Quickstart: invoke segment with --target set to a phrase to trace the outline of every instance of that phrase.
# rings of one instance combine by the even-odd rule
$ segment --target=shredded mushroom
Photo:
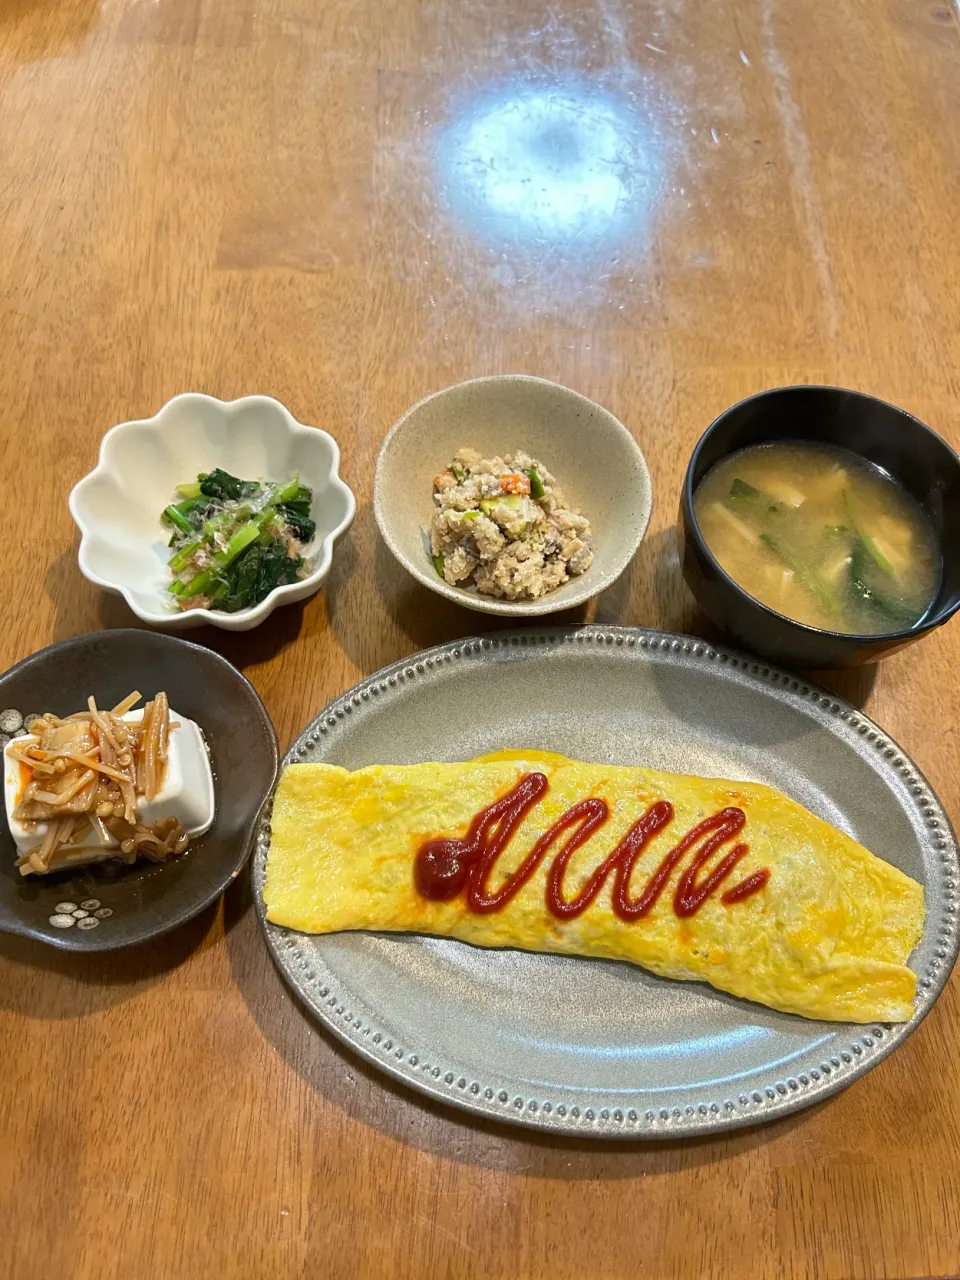
[[[177,818],[167,817],[146,825],[139,817],[138,800],[153,801],[163,786],[171,727],[167,695],[161,692],[145,704],[141,723],[126,723],[122,719],[142,697],[136,690],[109,711],[100,709],[91,695],[87,711],[60,718],[49,713],[32,719],[26,735],[13,740],[8,753],[27,773],[13,817],[31,831],[46,823],[43,841],[17,860],[21,875],[47,874],[61,862],[92,829],[102,847],[115,846],[117,856],[132,864],[139,855],[158,862],[185,852],[190,839]]]

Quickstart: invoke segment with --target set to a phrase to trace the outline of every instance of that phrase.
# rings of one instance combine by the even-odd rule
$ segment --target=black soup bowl
[[[864,394],[832,387],[796,386],[768,390],[741,401],[721,414],[701,437],[688,464],[681,501],[684,577],[701,607],[711,619],[749,649],[785,665],[808,669],[848,667],[876,660],[909,645],[950,619],[960,606],[960,459],[942,438],[906,411]],[[781,441],[797,441],[840,446],[873,462],[906,488],[931,520],[943,563],[940,589],[928,612],[910,628],[877,635],[847,634],[818,629],[790,619],[756,600],[721,568],[703,538],[694,512],[694,493],[712,465],[746,447]]]

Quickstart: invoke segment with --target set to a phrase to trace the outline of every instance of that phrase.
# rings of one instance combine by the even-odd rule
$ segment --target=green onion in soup
[[[843,633],[873,635],[909,628],[925,615],[939,591],[941,564],[934,532],[921,508],[899,483],[858,455],[830,446],[784,442],[751,447],[720,461],[703,477],[694,497],[695,514],[705,541],[722,568],[744,589],[768,607],[809,626]]]

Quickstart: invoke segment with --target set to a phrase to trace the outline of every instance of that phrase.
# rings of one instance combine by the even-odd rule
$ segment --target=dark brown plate
[[[165,689],[175,710],[200,724],[210,749],[216,788],[216,817],[210,832],[196,840],[185,855],[164,865],[105,863],[45,877],[22,877],[15,866],[16,850],[4,817],[0,824],[0,930],[32,937],[66,950],[103,951],[135,944],[168,932],[198,914],[220,895],[241,870],[249,854],[260,810],[276,779],[278,759],[276,734],[261,701],[251,684],[221,656],[192,643],[144,630],[122,629],[85,635],[42,650],[0,675],[0,711],[10,708],[27,714],[48,711],[63,715],[81,709],[92,692],[101,705],[114,705],[135,688],[147,697]],[[51,923],[51,916],[72,916],[74,924]]]

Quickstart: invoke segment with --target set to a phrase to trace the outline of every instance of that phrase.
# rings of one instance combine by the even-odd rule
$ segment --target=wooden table
[[[334,432],[360,509],[324,592],[245,637],[204,630],[198,638],[241,666],[264,698],[283,744],[339,690],[415,649],[495,625],[428,594],[398,569],[378,541],[369,507],[375,453],[390,422],[419,395],[474,374],[521,370],[564,381],[607,405],[634,430],[652,465],[655,521],[625,581],[577,617],[690,630],[703,627],[679,577],[673,531],[682,467],[698,435],[723,407],[768,384],[825,380],[896,400],[960,445],[960,274],[957,250],[960,33],[948,0],[728,0],[724,3],[308,0],[2,0],[0,7],[0,309],[4,666],[56,639],[134,621],[124,605],[81,579],[66,498],[111,423],[152,413],[178,391],[275,394],[301,419]],[[960,984],[956,979],[908,1045],[842,1096],[790,1120],[711,1141],[618,1146],[540,1138],[466,1119],[394,1086],[342,1050],[300,1012],[272,968],[243,884],[218,908],[149,949],[85,960],[0,937],[0,1273],[13,1276],[254,1277],[913,1277],[960,1273]],[[954,814],[960,807],[960,625],[871,670],[831,680],[908,747]]]

